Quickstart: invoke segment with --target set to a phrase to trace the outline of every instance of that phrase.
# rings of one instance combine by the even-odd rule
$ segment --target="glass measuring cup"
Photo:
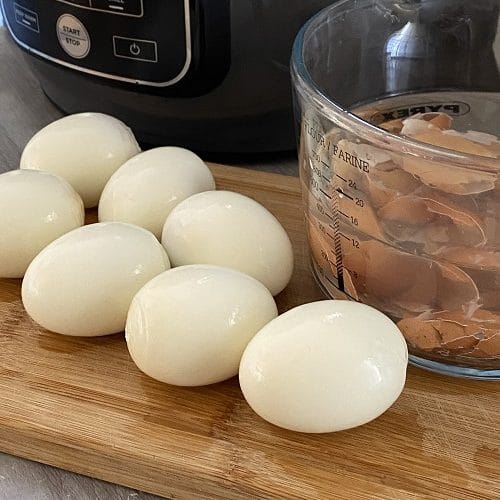
[[[299,146],[300,173],[313,271],[321,287],[329,296],[358,300],[380,309],[396,321],[408,341],[411,362],[425,368],[454,375],[500,380],[500,143],[496,138],[500,133],[500,37],[497,32],[500,8],[500,0],[422,0],[418,1],[344,0],[321,11],[305,25],[296,38],[292,58],[292,75]]]

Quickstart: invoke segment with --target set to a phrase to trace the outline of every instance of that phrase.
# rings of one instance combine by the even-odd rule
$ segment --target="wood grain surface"
[[[44,125],[61,116],[61,112],[47,99],[28,67],[20,52],[8,38],[0,13],[0,173],[17,167],[22,149],[31,136]],[[52,467],[6,454],[0,452],[0,500],[154,500],[158,497],[113,484],[107,483]]]
[[[308,435],[289,432],[270,425],[255,415],[245,402],[235,379],[205,388],[186,389],[160,384],[140,373],[130,360],[122,334],[95,339],[74,339],[50,333],[35,325],[24,313],[19,299],[19,280],[0,280],[0,450],[170,498],[234,498],[319,498],[372,499],[376,498],[489,499],[500,498],[500,403],[497,384],[448,378],[410,367],[407,385],[401,397],[385,415],[360,428],[328,435]],[[291,285],[277,298],[281,312],[303,302],[322,298],[310,274],[298,182],[296,178],[213,165],[218,187],[248,194],[267,206],[282,222],[294,242],[296,269]]]
[[[46,97],[36,79],[31,72],[21,51],[17,49],[8,36],[0,14],[0,173],[17,168],[22,149],[32,135],[45,125],[60,117],[62,113]],[[39,463],[0,453],[0,500],[110,500],[152,500],[157,497],[55,468]],[[252,169],[269,171],[292,175],[297,175],[297,160],[292,154],[231,158],[232,162]]]

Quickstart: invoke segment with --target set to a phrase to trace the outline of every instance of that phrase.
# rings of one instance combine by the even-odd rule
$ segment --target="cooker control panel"
[[[125,15],[142,17],[143,11],[143,0],[56,0],[65,3],[75,5],[92,10],[101,11]]]
[[[222,78],[229,66],[229,0],[219,0],[216,11],[207,7],[210,0],[0,0],[7,26],[17,43],[32,54],[56,64],[100,78],[112,79],[118,82],[151,88],[183,87],[183,92],[193,93]]]

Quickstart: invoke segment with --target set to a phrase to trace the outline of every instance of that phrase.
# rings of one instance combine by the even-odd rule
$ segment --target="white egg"
[[[64,117],[49,124],[33,136],[24,149],[20,163],[21,169],[32,169],[50,172],[66,179],[82,197],[85,207],[89,208],[97,205],[103,188],[113,173],[126,161],[141,151],[131,130],[122,122],[108,115],[97,113],[82,113]]]
[[[134,298],[129,311],[126,328],[126,338],[130,354],[139,369],[151,377],[166,383],[183,386],[199,386],[219,382],[237,375],[241,356],[249,340],[268,322],[277,316],[277,309],[273,297],[261,283],[247,275],[231,269],[214,266],[192,265],[170,270],[157,277],[142,288]]]
[[[82,200],[71,186],[63,179],[43,172],[16,170],[0,175],[0,278],[21,278],[32,260],[45,246],[62,235],[78,227],[83,225],[85,216]]]
[[[47,246],[32,262],[28,268],[22,284],[22,299],[25,309],[32,319],[43,327],[57,333],[73,336],[99,336],[116,333],[124,330],[128,309],[133,297],[144,284],[170,267],[167,255],[153,234],[139,227],[122,223],[99,223],[82,227],[64,235]]]
[[[99,221],[120,221],[135,224],[147,229],[160,238],[164,223],[171,210],[181,201],[196,193],[215,189],[214,179],[206,164],[195,154],[185,149],[176,147],[161,147],[144,152],[130,159],[115,172],[105,187],[99,203]]]
[[[407,346],[401,333],[391,320],[373,308],[356,302],[329,300],[306,304],[290,310],[269,323],[251,340],[242,357],[239,375],[241,388],[247,401],[256,413],[266,420],[278,426],[300,432],[322,433],[347,429],[367,423],[385,412],[398,398],[404,386],[408,359]]]
[[[291,242],[278,220],[265,208],[254,200],[238,193],[226,191],[209,191],[191,196],[175,207],[166,220],[162,234],[162,242],[174,266],[193,264],[213,264],[232,268],[248,274],[261,282],[275,295],[282,291],[290,280],[293,269],[293,254]]]

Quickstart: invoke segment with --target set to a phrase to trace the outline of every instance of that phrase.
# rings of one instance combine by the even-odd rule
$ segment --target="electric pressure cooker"
[[[207,152],[261,152],[293,149],[295,145],[288,66],[294,36],[302,24],[314,13],[332,2],[327,0],[0,0],[6,24],[15,42],[27,52],[30,65],[48,97],[65,112],[98,111],[114,115],[131,126],[141,142],[152,145],[173,144]]]

